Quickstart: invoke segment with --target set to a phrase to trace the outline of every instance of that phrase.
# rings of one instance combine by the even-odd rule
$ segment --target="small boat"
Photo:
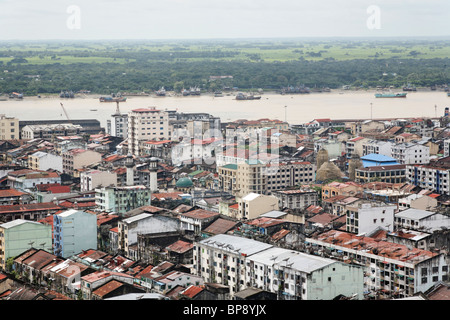
[[[74,98],[75,96],[73,91],[61,91],[60,95],[58,96],[61,98]]]
[[[255,96],[251,94],[249,95],[245,95],[244,93],[240,92],[235,96],[236,100],[257,100],[261,99],[261,96]]]
[[[99,100],[101,102],[124,102],[128,99],[125,97],[111,97],[108,96],[104,97],[100,97]]]
[[[164,96],[166,95],[166,91],[164,87],[161,87],[157,92],[156,90],[156,95],[159,96]]]
[[[184,88],[183,87],[182,94],[183,96],[187,96],[190,95],[190,91]]]
[[[447,96],[450,97],[450,92],[447,92]]]
[[[407,94],[408,93],[376,93],[375,96],[377,98],[405,98]]]
[[[97,111],[97,109],[90,109],[90,111]]]
[[[223,97],[223,95],[222,91],[215,91],[214,94],[215,97]]]
[[[189,91],[190,91],[190,95],[200,95],[201,91],[200,93],[200,88],[196,87],[191,87]]]
[[[403,87],[403,91],[417,91],[416,87],[411,85],[412,84],[408,84],[408,85]]]
[[[9,98],[14,99],[23,99],[24,95],[23,97],[23,93],[12,92],[9,96]]]

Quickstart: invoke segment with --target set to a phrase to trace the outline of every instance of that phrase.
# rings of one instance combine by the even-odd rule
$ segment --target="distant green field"
[[[256,61],[271,62],[278,61],[282,62],[300,60],[310,60],[314,61],[328,59],[341,60],[386,58],[411,59],[421,59],[446,58],[450,57],[450,41],[405,41],[401,42],[387,41],[267,41],[241,41],[232,42],[222,41],[214,42],[190,41],[170,42],[139,42],[117,41],[113,42],[51,43],[18,44],[10,43],[0,43],[0,61],[7,63],[17,57],[23,57],[31,64],[47,64],[58,63],[62,64],[79,63],[101,63],[108,62],[121,64],[134,61],[138,58],[145,58],[146,54],[155,61],[200,61],[204,59],[222,61]],[[221,56],[221,52],[227,54],[227,56]]]

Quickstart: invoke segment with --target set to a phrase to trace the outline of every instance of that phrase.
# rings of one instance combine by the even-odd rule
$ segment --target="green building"
[[[0,267],[5,271],[7,258],[15,257],[32,247],[50,252],[52,251],[52,227],[41,223],[19,219],[14,220],[0,225]]]

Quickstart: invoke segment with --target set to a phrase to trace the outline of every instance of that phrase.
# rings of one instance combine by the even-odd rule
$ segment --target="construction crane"
[[[64,112],[67,119],[68,120],[70,121],[70,119],[63,105],[64,104],[60,102],[60,104]]]

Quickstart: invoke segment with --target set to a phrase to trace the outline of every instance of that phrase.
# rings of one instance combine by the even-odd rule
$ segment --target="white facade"
[[[128,114],[112,114],[110,120],[108,120],[110,126],[109,129],[108,127],[109,131],[108,133],[112,136],[119,137],[125,139],[127,139],[128,135]]]
[[[246,271],[246,257],[261,251],[272,247],[272,245],[250,239],[222,234],[220,234],[198,242],[194,243],[193,257],[195,274],[201,276],[205,282],[215,282],[229,286],[231,295],[247,287],[245,271]]]
[[[45,170],[53,169],[62,172],[63,170],[63,160],[61,156],[56,155],[39,151],[29,156],[28,161],[28,167],[32,169],[38,170],[42,170],[47,171]]]
[[[363,144],[363,156],[374,153],[377,154],[385,155],[386,156],[391,157],[393,143],[388,141],[370,140]]]
[[[414,209],[411,208],[395,214],[395,224],[397,228],[404,228],[431,233],[435,231],[441,230],[443,228],[450,228],[450,217],[442,214],[424,210]]]
[[[356,207],[348,206],[346,212],[347,220],[346,227],[348,232],[352,232],[361,235],[368,234],[376,229],[381,228],[385,229],[389,231],[393,231],[394,225],[394,212],[398,206],[394,205],[388,205],[383,203],[371,202],[367,202],[365,203],[358,203]]]
[[[249,287],[255,287],[279,294],[280,299],[287,299],[330,300],[341,294],[348,296],[356,296],[359,300],[363,294],[363,273],[362,268],[327,259],[273,246],[268,244],[250,239],[235,236],[220,234],[198,242],[194,243],[194,267],[196,274],[201,275],[205,282],[216,282],[229,286],[231,294]]]
[[[117,173],[113,172],[96,170],[91,170],[86,172],[82,172],[80,175],[80,188],[82,192],[87,191],[93,190],[96,188],[103,186],[117,186]]]
[[[444,157],[448,157],[450,154],[450,139],[447,139],[443,141],[444,149]]]
[[[277,247],[275,247],[253,254],[247,258],[246,271],[246,281],[250,286],[255,287],[276,293],[281,293],[284,299],[321,300],[331,300],[339,295],[352,296],[359,300],[363,300],[363,271],[361,267],[345,264],[334,260]]]
[[[426,165],[406,165],[406,175],[407,183],[415,185],[428,190],[436,192],[440,194],[450,194],[450,170],[444,168],[434,167]]]
[[[430,154],[429,147],[423,145],[410,143],[399,143],[401,144],[396,144],[392,146],[392,150],[391,157],[397,160],[401,164],[424,164],[429,163],[430,158]]]

